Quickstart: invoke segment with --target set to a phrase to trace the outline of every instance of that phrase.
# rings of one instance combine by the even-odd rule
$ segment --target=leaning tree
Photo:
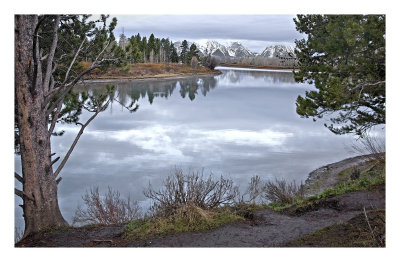
[[[386,84],[385,77],[385,15],[299,15],[294,20],[297,31],[306,35],[305,39],[296,40],[296,52],[299,69],[295,74],[295,80],[299,82],[307,82],[315,84],[316,90],[307,91],[304,97],[300,96],[297,99],[297,113],[303,117],[311,117],[315,120],[327,116],[332,123],[324,123],[331,131],[337,134],[352,133],[362,135],[373,126],[385,124],[386,99],[385,88]]]
[[[60,212],[57,196],[57,188],[61,178],[60,173],[75,147],[84,130],[93,119],[101,112],[105,110],[114,97],[111,88],[99,95],[72,92],[73,87],[81,81],[85,75],[95,69],[103,69],[113,63],[118,63],[119,59],[113,54],[114,46],[114,40],[113,31],[117,22],[116,17],[107,23],[108,16],[103,15],[97,20],[91,19],[89,15],[15,15],[15,136],[16,152],[21,155],[22,174],[15,173],[15,177],[22,185],[22,190],[15,189],[15,194],[23,199],[23,214],[25,222],[25,228],[24,237],[32,233],[37,232],[44,228],[68,225]],[[55,132],[56,124],[61,122],[74,123],[81,127],[70,148],[62,159],[51,150],[51,135],[60,135]],[[80,122],[79,117],[83,109],[93,113],[85,122]]]

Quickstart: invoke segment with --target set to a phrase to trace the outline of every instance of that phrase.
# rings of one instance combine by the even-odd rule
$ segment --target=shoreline
[[[237,67],[242,68],[257,69],[261,69],[278,70],[298,70],[298,68],[289,67],[285,66],[261,66],[242,64],[236,64],[228,63],[224,63],[217,66],[226,67]]]
[[[109,77],[89,79],[84,79],[85,84],[86,83],[98,83],[117,82],[144,81],[149,81],[147,80],[153,81],[170,80],[187,78],[194,77],[202,77],[213,76],[222,74],[222,72],[217,70],[216,71],[211,73],[189,74],[178,75],[164,76],[157,76],[157,75],[146,77],[129,77],[124,76],[118,77]],[[81,83],[77,84],[81,86]]]
[[[159,75],[139,76],[141,77],[135,76],[111,76],[113,77],[107,76],[88,79],[84,79],[84,83],[103,83],[114,82],[147,81],[155,81],[168,80],[181,79],[193,77],[201,77],[214,76],[222,74],[222,72],[218,70],[212,70],[214,71],[209,73],[189,74],[178,74],[167,76],[163,75]],[[235,65],[229,64],[220,64],[216,68],[220,67],[227,68],[240,68],[252,70],[261,70],[281,72],[292,72],[293,68],[274,66],[259,66],[243,65],[239,64]],[[81,86],[81,83],[77,84]]]
[[[347,158],[340,161],[328,164],[318,168],[310,172],[307,177],[304,183],[304,188],[306,196],[312,196],[317,195],[330,188],[333,188],[337,183],[343,182],[340,176],[341,172],[353,168],[358,168],[364,171],[369,168],[369,162],[372,158],[372,156],[368,154],[369,155],[360,155],[352,157]]]

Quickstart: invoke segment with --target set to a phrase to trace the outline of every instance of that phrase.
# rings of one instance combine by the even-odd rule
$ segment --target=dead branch
[[[84,38],[77,51],[76,52],[74,57],[70,64],[68,69],[65,75],[64,81],[63,81],[62,85],[66,83],[68,79],[69,75],[70,72],[72,67],[75,62],[75,61],[79,54],[86,39],[87,38]]]
[[[86,123],[82,125],[70,148],[54,174],[54,177],[57,177],[59,173],[64,166],[70,156],[76,145],[84,130],[95,117],[101,112],[105,110],[108,106],[110,102],[110,100],[108,100],[104,105],[97,110],[95,114],[94,114],[88,119]]]
[[[60,15],[57,15],[55,19],[53,30],[53,39],[48,56],[45,76],[43,86],[44,91],[49,91],[49,87],[50,77],[52,73],[53,65],[53,61],[58,41],[58,30],[60,22]]]
[[[19,190],[15,188],[15,194],[23,199],[25,198],[23,197],[25,197],[30,200],[33,201],[34,201],[34,198],[33,198],[28,195],[23,191]]]
[[[18,173],[14,172],[15,176],[15,177],[19,182],[23,183],[24,181],[23,177],[21,177]]]
[[[110,42],[109,40],[102,50],[98,55],[94,61],[93,64],[96,64],[98,60],[103,53],[106,49],[110,43]]]
[[[53,132],[58,118],[58,116],[60,113],[62,106],[62,101],[60,101],[57,107],[57,109],[52,118],[52,120],[48,133],[49,131],[49,135],[50,137]]]
[[[51,165],[53,165],[61,158],[59,157],[58,157],[52,161]]]
[[[74,80],[69,83],[65,85],[61,85],[61,86],[54,89],[46,95],[48,95],[48,96],[45,101],[44,105],[47,106],[47,105],[58,92],[65,88],[61,95],[57,100],[46,112],[47,116],[48,115],[55,109],[58,104],[58,103],[62,102],[67,94],[74,86],[80,79],[82,76],[95,69],[96,68],[100,67],[100,64],[96,65],[91,64],[93,65],[92,66],[80,73]]]

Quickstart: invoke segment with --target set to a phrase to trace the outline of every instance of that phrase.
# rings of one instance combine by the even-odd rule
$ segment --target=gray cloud
[[[143,36],[149,36],[152,32],[157,37],[168,37],[173,40],[181,40],[186,39],[191,41],[195,41],[207,39],[227,40],[240,40],[247,46],[254,51],[261,51],[267,44],[276,43],[294,43],[294,40],[303,37],[295,29],[293,19],[294,15],[121,15],[117,17],[119,21],[116,30],[116,36],[119,36],[124,28],[125,35],[130,35],[139,33]]]

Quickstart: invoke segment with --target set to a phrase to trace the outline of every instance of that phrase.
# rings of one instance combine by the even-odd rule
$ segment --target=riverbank
[[[174,63],[139,63],[135,64],[129,64],[122,67],[114,67],[110,68],[105,71],[102,71],[98,69],[93,70],[85,79],[88,82],[104,82],[111,81],[109,82],[135,80],[146,80],[169,79],[197,76],[208,76],[221,74],[221,72],[217,70],[212,70],[208,68],[200,66],[193,68],[191,66]],[[83,70],[89,65],[83,64]]]
[[[114,225],[110,226],[96,225],[76,228],[72,227],[46,231],[27,238],[15,245],[19,247],[30,246],[85,247],[107,246],[112,247],[226,247],[272,247],[295,246],[385,246],[385,164],[368,159],[364,156],[344,160],[318,169],[310,173],[311,180],[306,184],[314,185],[318,180],[326,175],[333,176],[335,181],[334,186],[316,195],[301,200],[289,205],[252,206],[236,208],[236,214],[242,216],[238,221],[210,230],[158,236],[141,239],[127,237],[128,225]],[[361,170],[358,177],[350,176],[355,169]],[[375,231],[371,232],[368,224],[373,226]],[[330,167],[329,174],[325,167]],[[318,179],[315,174],[320,174]]]

